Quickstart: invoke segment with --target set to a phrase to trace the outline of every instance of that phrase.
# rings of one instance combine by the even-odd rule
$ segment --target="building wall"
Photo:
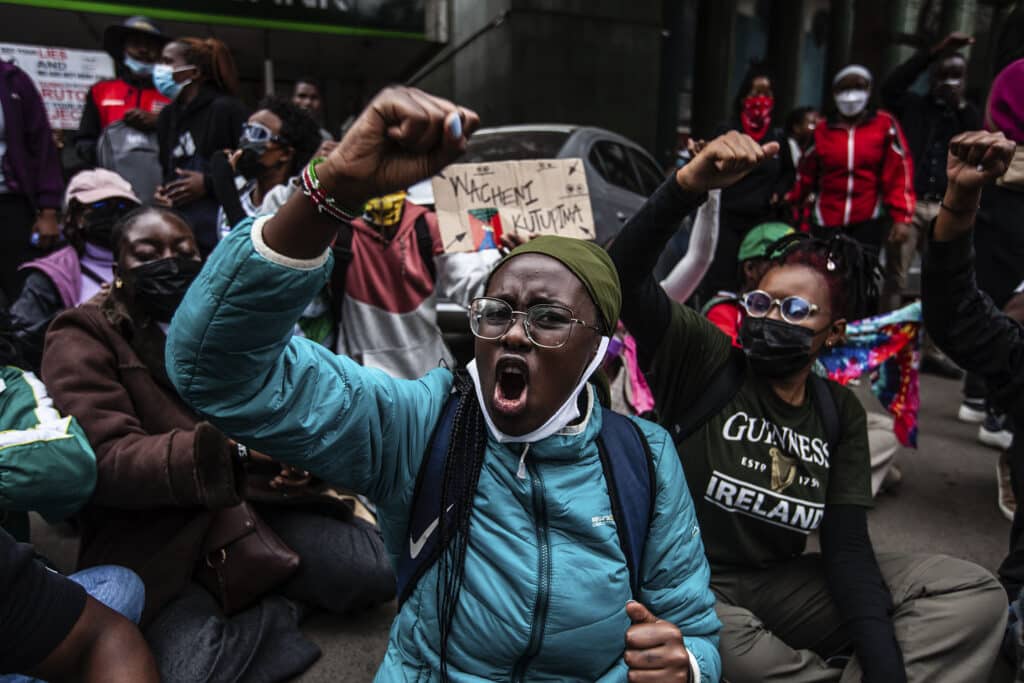
[[[544,122],[568,123],[601,126],[621,133],[650,149],[654,148],[657,116],[662,9],[660,0],[637,0],[627,3],[616,0],[451,0],[449,49],[453,55],[416,84],[420,87],[451,98],[479,112],[486,126]],[[504,13],[504,21],[465,42]]]

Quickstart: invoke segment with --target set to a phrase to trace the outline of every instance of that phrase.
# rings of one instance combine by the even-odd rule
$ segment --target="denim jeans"
[[[145,600],[145,590],[141,579],[131,570],[118,566],[107,565],[90,568],[70,575],[66,577],[82,586],[89,596],[137,624],[141,616]],[[35,683],[38,679],[18,674],[0,675],[0,683]]]

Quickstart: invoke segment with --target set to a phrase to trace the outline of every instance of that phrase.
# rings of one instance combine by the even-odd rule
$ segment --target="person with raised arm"
[[[167,372],[183,399],[227,433],[330,482],[363,493],[377,504],[382,532],[399,577],[399,610],[376,681],[440,680],[719,681],[718,629],[700,535],[678,458],[666,433],[651,423],[618,416],[597,403],[601,392],[588,382],[603,358],[622,303],[617,277],[606,252],[590,242],[546,235],[519,246],[495,266],[482,296],[469,305],[476,355],[466,378],[439,367],[417,380],[399,380],[290,334],[296,318],[328,278],[337,220],[351,218],[369,198],[407,187],[439,171],[461,153],[479,122],[476,113],[414,89],[390,88],[377,95],[326,160],[314,160],[304,173],[303,189],[273,216],[242,223],[221,243],[189,292],[171,325],[167,348]]]
[[[722,627],[720,646],[724,678],[732,683],[839,681],[984,681],[989,675],[1006,620],[1005,600],[994,577],[973,563],[939,555],[875,552],[868,532],[867,511],[872,505],[868,436],[864,409],[850,390],[810,373],[819,354],[843,339],[847,320],[860,319],[872,299],[875,263],[851,237],[834,233],[828,241],[795,235],[741,301],[745,313],[738,332],[742,350],[701,314],[669,299],[651,273],[677,222],[704,202],[708,191],[733,184],[753,166],[780,151],[775,141],[763,145],[735,130],[708,143],[694,159],[665,182],[623,229],[610,249],[623,287],[623,321],[635,338],[639,361],[651,386],[659,419],[675,438],[704,537]],[[808,535],[820,531],[821,553],[805,553]]]

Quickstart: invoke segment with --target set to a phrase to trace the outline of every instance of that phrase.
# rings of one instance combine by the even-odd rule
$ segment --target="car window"
[[[466,152],[458,159],[459,163],[471,163],[514,160],[556,158],[569,136],[569,132],[553,131],[532,131],[524,132],[479,133],[470,138]]]
[[[653,164],[649,158],[637,150],[630,148],[628,152],[633,162],[639,177],[644,196],[649,196],[654,193],[664,180],[664,178],[657,166]]]
[[[617,143],[605,140],[595,143],[590,154],[591,162],[606,181],[629,191],[639,194],[643,192],[628,156],[625,147]]]

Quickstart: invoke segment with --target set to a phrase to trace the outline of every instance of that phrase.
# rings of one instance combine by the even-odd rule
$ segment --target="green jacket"
[[[0,519],[4,528],[19,540],[28,541],[28,511],[37,511],[49,521],[59,521],[76,513],[92,495],[97,476],[95,455],[82,430],[73,417],[60,415],[54,407],[44,385],[34,374],[12,366],[2,366],[0,370],[0,469]]]

